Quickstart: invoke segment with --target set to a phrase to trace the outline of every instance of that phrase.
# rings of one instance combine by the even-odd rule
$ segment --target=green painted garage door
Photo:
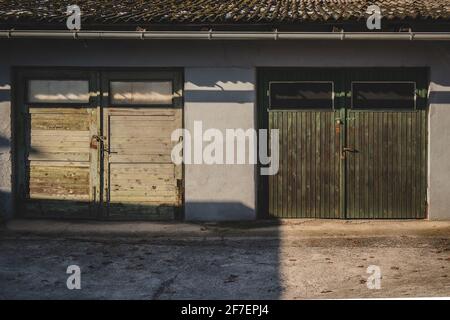
[[[422,68],[324,69],[311,68],[295,69],[261,69],[259,74],[260,96],[260,128],[279,129],[280,157],[280,170],[276,175],[261,178],[260,202],[268,215],[281,218],[426,218],[426,210],[427,86],[427,69]]]

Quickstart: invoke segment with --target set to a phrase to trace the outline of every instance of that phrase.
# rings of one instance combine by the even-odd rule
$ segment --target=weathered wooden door
[[[28,70],[24,72],[19,72],[17,76],[18,82],[16,120],[16,140],[17,194],[17,207],[22,215],[37,217],[96,217],[98,200],[96,196],[99,183],[97,174],[98,152],[91,148],[91,137],[97,133],[98,127],[97,117],[98,111],[95,94],[96,78],[89,72],[59,70],[54,72],[44,72],[36,70]]]
[[[111,218],[173,219],[179,214],[182,203],[182,167],[174,164],[171,159],[171,150],[176,142],[171,141],[171,133],[176,129],[182,128],[182,111],[181,94],[182,86],[180,73],[164,71],[158,72],[106,72],[102,73],[103,136],[101,137],[103,148],[103,175],[104,183],[103,194],[106,215]]]
[[[280,160],[279,171],[276,175],[261,178],[260,198],[269,216],[284,218],[292,217],[301,218],[424,218],[426,214],[426,141],[427,133],[426,116],[427,94],[427,70],[423,68],[359,68],[337,69],[301,68],[297,69],[265,69],[260,72],[260,118],[261,128],[279,129]]]
[[[382,69],[357,69],[348,71],[345,78],[348,95],[346,103],[347,108],[346,125],[346,144],[343,152],[346,168],[346,218],[426,218],[426,146],[427,140],[426,103],[428,82],[426,70],[413,68],[395,69],[380,68]]]
[[[16,159],[17,175],[16,194],[18,210],[25,217],[155,219],[172,219],[182,212],[182,167],[172,164],[171,151],[174,144],[171,140],[173,130],[182,128],[182,77],[180,71],[103,72],[96,70],[54,70],[25,69],[17,73],[17,104],[19,108],[16,115]]]
[[[279,130],[279,169],[278,174],[262,178],[267,180],[268,189],[262,197],[267,199],[268,212],[270,216],[282,218],[341,218],[341,203],[340,158],[341,141],[340,126],[335,124],[340,115],[340,100],[336,98],[336,92],[340,92],[342,84],[333,72],[304,69],[300,72],[273,70],[260,74],[261,85],[265,88],[261,100],[265,109],[262,113],[263,121],[269,130]]]

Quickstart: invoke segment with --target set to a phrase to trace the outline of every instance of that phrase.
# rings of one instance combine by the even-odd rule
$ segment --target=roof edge
[[[0,30],[0,38],[7,39],[57,39],[102,40],[154,40],[158,39],[173,40],[406,40],[450,41],[450,32],[347,32],[343,31],[339,32],[280,32],[276,30],[268,32],[264,31],[259,32],[255,31],[243,32],[245,31],[216,31],[211,29],[207,31],[66,31],[44,30]]]

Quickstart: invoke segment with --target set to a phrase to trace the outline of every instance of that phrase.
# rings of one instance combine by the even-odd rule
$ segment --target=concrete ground
[[[261,222],[206,224],[133,222],[75,222],[14,220],[0,230],[0,299],[293,299],[316,298],[407,297],[450,297],[450,222],[414,221],[374,221],[284,220],[277,222]],[[81,290],[67,290],[67,266],[75,264],[81,267]],[[379,266],[381,273],[381,289],[367,289],[367,268],[371,265]]]

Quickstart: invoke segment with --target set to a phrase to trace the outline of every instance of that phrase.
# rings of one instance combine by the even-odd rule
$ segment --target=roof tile
[[[275,23],[337,22],[363,19],[367,16],[366,10],[369,5],[376,4],[380,6],[384,19],[441,20],[450,20],[450,0],[380,0],[376,1],[360,0],[102,0],[80,0],[78,4],[82,12],[82,22],[89,24],[133,23],[138,24],[190,24]],[[18,23],[37,23],[64,22],[66,18],[66,6],[75,4],[76,0],[0,0],[0,22],[13,24]]]

